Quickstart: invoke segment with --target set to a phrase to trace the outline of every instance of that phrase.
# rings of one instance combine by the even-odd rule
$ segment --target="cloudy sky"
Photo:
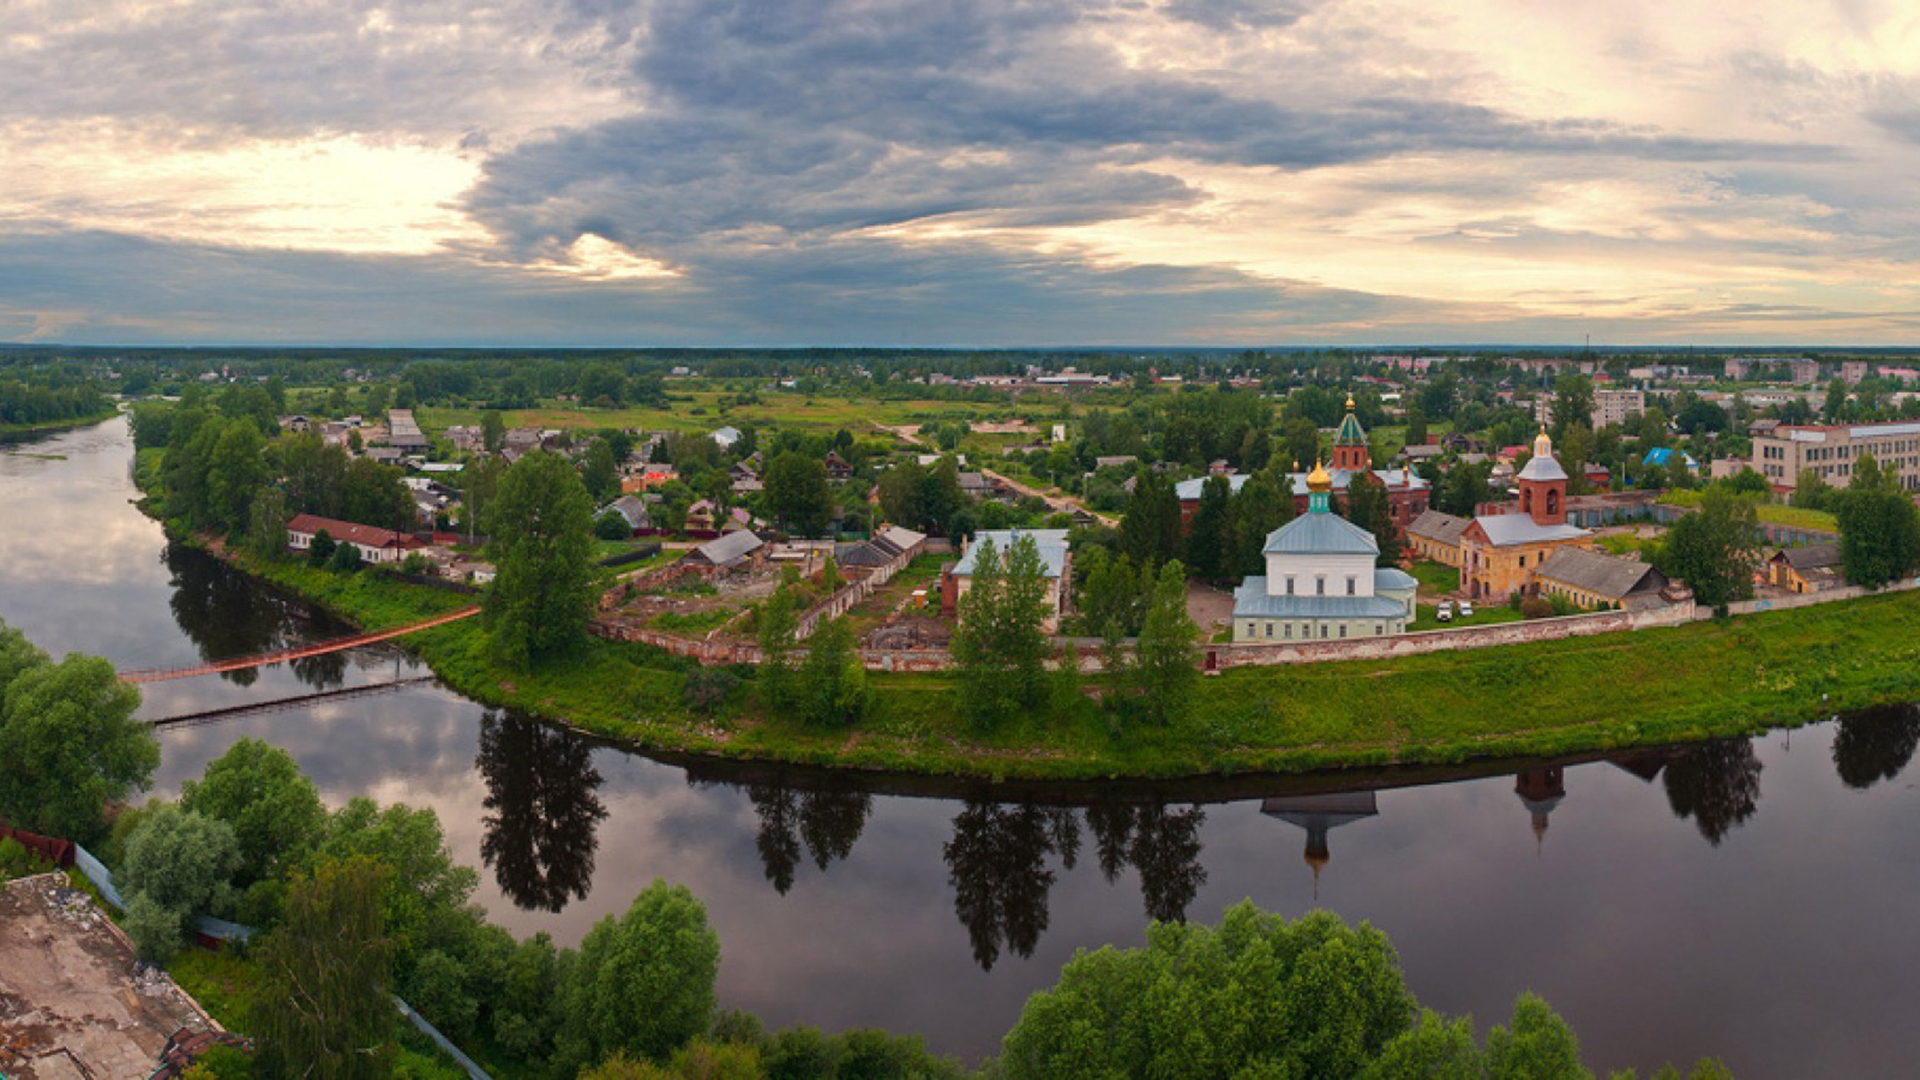
[[[768,0],[414,0],[389,6],[363,0],[7,0],[0,18],[0,340],[157,343],[1098,345],[1485,342],[1920,344],[1920,6],[1909,0],[1552,0],[1089,0]]]

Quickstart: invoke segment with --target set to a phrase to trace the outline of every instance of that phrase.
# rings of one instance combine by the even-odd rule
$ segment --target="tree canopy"
[[[486,616],[496,654],[506,663],[523,667],[534,659],[561,656],[583,645],[591,596],[589,559],[592,551],[592,502],[579,476],[565,458],[546,452],[533,452],[520,459],[506,473],[488,519],[496,577],[485,597]]]

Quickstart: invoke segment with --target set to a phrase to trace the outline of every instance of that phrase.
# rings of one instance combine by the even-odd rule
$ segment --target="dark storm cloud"
[[[696,288],[722,283],[762,315],[772,312],[812,331],[818,313],[843,313],[848,297],[883,297],[925,311],[932,279],[941,298],[977,307],[1062,297],[1035,282],[1098,277],[1107,289],[1146,284],[1085,267],[1072,252],[1043,257],[1003,251],[1010,240],[877,237],[873,229],[959,216],[971,230],[1114,222],[1191,207],[1203,198],[1189,183],[1140,164],[1167,158],[1302,171],[1424,151],[1619,156],[1688,162],[1821,156],[1824,150],[1672,136],[1576,118],[1543,124],[1477,106],[1405,93],[1277,100],[1236,84],[1134,69],[1088,33],[1114,12],[1074,5],[978,0],[935,5],[804,0],[778,4],[669,0],[643,10],[594,3],[575,5],[577,17],[600,21],[609,37],[635,37],[631,92],[645,112],[535,140],[491,160],[464,207],[496,235],[509,258],[551,256],[584,235],[599,235],[679,270]],[[1178,6],[1170,13],[1212,27],[1281,25],[1302,15],[1301,7],[1206,2]]]
[[[662,345],[688,344],[874,343],[895,345],[1204,342],[1251,335],[1332,334],[1360,323],[1465,318],[1466,314],[1413,300],[1247,277],[1231,270],[1139,265],[1110,269],[968,242],[924,250],[850,238],[795,250],[715,257],[701,280],[601,283],[425,257],[332,255],[165,244],[115,234],[48,231],[9,238],[0,248],[0,341],[41,335],[61,340],[113,342],[164,340],[361,343]],[[89,312],[114,311],[112,319],[81,315],[47,329],[17,312]]]

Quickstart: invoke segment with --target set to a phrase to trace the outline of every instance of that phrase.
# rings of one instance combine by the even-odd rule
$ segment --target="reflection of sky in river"
[[[1351,920],[1366,919],[1390,933],[1422,1003],[1486,1023],[1504,1019],[1516,992],[1543,993],[1580,1033],[1589,1064],[1602,1070],[1719,1054],[1743,1077],[1905,1074],[1919,945],[1905,929],[1920,878],[1920,837],[1908,824],[1916,804],[1912,770],[1859,791],[1836,778],[1832,725],[1757,739],[1761,799],[1712,846],[1698,827],[1721,787],[1682,796],[1697,816],[1676,818],[1666,770],[1650,782],[1607,763],[1570,767],[1543,841],[1537,842],[1512,776],[1382,791],[1376,815],[1332,828],[1317,900]],[[487,871],[477,899],[518,934],[544,930],[569,943],[656,876],[689,885],[706,904],[723,942],[721,1001],[779,1023],[880,1027],[925,1034],[934,1047],[971,1056],[991,1052],[1028,993],[1050,982],[1075,949],[1142,941],[1144,904],[1138,871],[1126,866],[1108,883],[1083,809],[1075,867],[1066,870],[1057,850],[1034,857],[1055,879],[1037,893],[986,880],[988,904],[1043,900],[1017,916],[1045,922],[1028,957],[1004,946],[986,971],[959,916],[948,854],[964,802],[877,795],[847,857],[822,872],[802,846],[784,897],[770,884],[758,841],[763,820],[743,786],[688,782],[681,769],[602,747],[591,752],[601,806],[590,892],[558,913],[517,908]],[[49,648],[103,651],[123,666],[189,662],[199,652],[175,622],[160,534],[124,507],[124,444],[95,430],[34,447],[73,456],[52,463],[0,455],[0,490],[14,522],[33,521],[70,537],[60,545],[0,525],[0,615]],[[482,866],[489,779],[539,762],[495,761],[480,769],[482,709],[427,684],[391,693],[165,733],[159,793],[170,794],[239,736],[258,735],[290,750],[333,805],[357,794],[434,808],[460,861]],[[1186,913],[1210,921],[1243,896],[1291,916],[1313,905],[1315,884],[1301,827],[1262,813],[1258,799],[1205,806],[1198,837],[1205,876]],[[277,668],[249,689],[211,678],[153,689],[148,716],[299,693],[304,684]],[[347,686],[383,680],[395,672],[391,652],[343,671]],[[550,760],[551,754],[509,741],[501,753]]]

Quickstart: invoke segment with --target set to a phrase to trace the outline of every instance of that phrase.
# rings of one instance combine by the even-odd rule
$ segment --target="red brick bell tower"
[[[1551,440],[1543,427],[1534,444],[1533,455],[1518,477],[1520,510],[1539,525],[1563,525],[1567,521],[1566,498],[1568,476],[1553,456]]]

